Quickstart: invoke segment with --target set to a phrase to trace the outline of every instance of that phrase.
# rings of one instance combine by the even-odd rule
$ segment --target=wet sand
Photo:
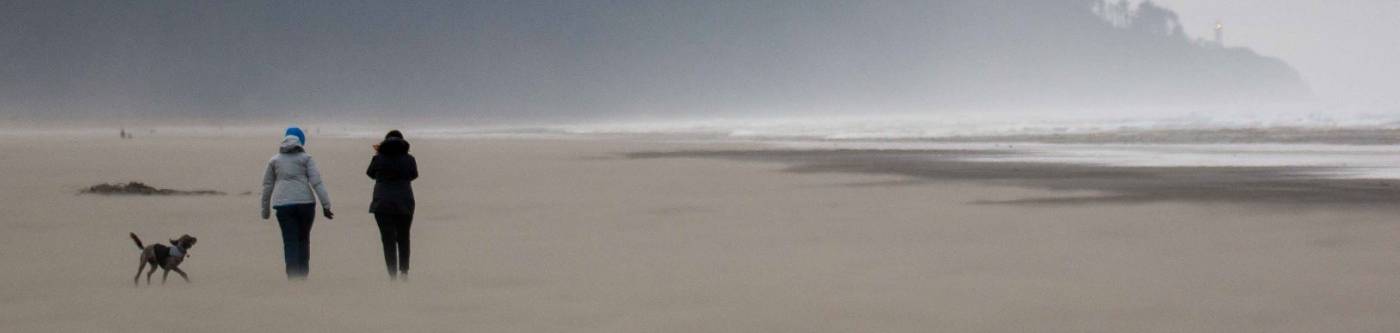
[[[1084,133],[1038,134],[984,136],[957,136],[911,140],[906,141],[941,142],[1016,142],[1100,144],[1147,143],[1160,144],[1249,144],[1265,143],[1363,145],[1391,145],[1400,144],[1400,129],[1385,127],[1266,127],[1260,128],[1180,129],[1124,129]]]
[[[7,269],[0,281],[0,331],[290,331],[853,332],[1391,332],[1400,329],[1400,246],[1390,190],[1347,185],[1292,184],[1255,202],[1245,191],[1221,187],[1199,188],[1206,180],[1263,178],[1262,184],[1290,179],[1290,170],[1103,170],[1031,165],[998,166],[927,163],[927,154],[866,156],[872,152],[772,153],[741,145],[695,145],[635,140],[414,139],[421,170],[412,282],[391,284],[384,275],[376,227],[366,210],[372,184],[363,174],[372,140],[312,137],[308,146],[324,172],[339,217],[317,220],[312,239],[311,280],[292,284],[283,279],[276,223],[258,219],[257,191],[264,163],[275,150],[278,138],[154,137],[126,140],[10,137],[0,143],[0,229],[0,261]],[[183,266],[195,283],[132,287],[137,251],[125,233],[134,231],[150,242],[189,233],[201,239]],[[140,181],[159,187],[214,189],[230,196],[170,197],[76,195],[92,183]],[[1134,200],[1087,200],[1066,204],[985,204],[1105,194]],[[1351,196],[1329,202],[1286,193],[1310,191]],[[1196,195],[1218,195],[1219,200],[1191,200]]]
[[[666,158],[713,158],[735,160],[787,163],[786,171],[796,173],[850,173],[904,176],[905,180],[886,184],[891,185],[936,182],[960,182],[1045,189],[1071,193],[1002,201],[983,201],[989,203],[1056,204],[1110,202],[1221,202],[1294,206],[1361,207],[1400,211],[1400,181],[1392,179],[1337,179],[1321,176],[1336,169],[1324,167],[1139,167],[1052,163],[980,161],[967,158],[1017,153],[1009,150],[984,151],[972,150],[868,150],[850,149],[832,150],[810,149],[791,150],[769,149],[745,150],[701,150],[628,153],[627,157],[641,159]]]

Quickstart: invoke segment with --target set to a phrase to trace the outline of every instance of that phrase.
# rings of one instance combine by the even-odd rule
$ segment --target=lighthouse
[[[1214,28],[1215,44],[1220,47],[1224,47],[1223,38],[1223,23],[1220,21],[1216,21]]]

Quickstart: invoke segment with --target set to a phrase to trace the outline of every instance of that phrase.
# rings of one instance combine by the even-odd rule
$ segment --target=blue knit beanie
[[[302,145],[306,145],[306,137],[303,131],[298,127],[293,126],[286,129],[284,136],[296,136],[300,140]]]

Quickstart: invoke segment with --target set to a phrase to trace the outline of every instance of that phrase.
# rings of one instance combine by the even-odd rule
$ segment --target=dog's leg
[[[139,286],[139,282],[141,274],[145,269],[147,264],[146,260],[141,260],[139,265],[138,270],[136,273],[133,281],[134,285]]]
[[[172,270],[173,270],[177,273],[188,283],[190,283],[190,281],[187,275],[187,274],[177,267],[173,267]]]
[[[165,284],[168,278],[168,276],[171,270],[169,269],[165,269],[163,270],[162,281],[162,285]]]
[[[151,264],[149,270],[146,275],[147,280],[147,284],[150,285],[152,276],[156,269],[158,265],[152,264]]]

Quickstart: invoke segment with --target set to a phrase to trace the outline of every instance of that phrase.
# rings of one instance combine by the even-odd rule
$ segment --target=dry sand
[[[292,284],[283,279],[276,223],[259,219],[256,193],[265,161],[275,150],[278,139],[146,137],[125,141],[91,138],[9,138],[0,143],[0,264],[0,331],[193,331],[768,332],[1400,332],[1400,229],[1393,205],[1265,204],[1163,200],[1042,205],[984,205],[980,203],[1066,195],[1013,183],[946,181],[910,182],[908,173],[786,172],[791,164],[694,157],[628,158],[627,153],[694,149],[698,147],[633,140],[414,140],[421,170],[411,283],[390,283],[384,275],[376,228],[366,209],[372,184],[363,174],[372,140],[311,138],[309,148],[323,168],[339,217],[317,220],[313,233],[310,281]],[[195,282],[133,287],[137,252],[126,232],[154,241],[188,233],[201,238],[184,267]],[[228,196],[166,197],[77,195],[78,190],[97,183],[135,180],[167,188],[221,190]]]

